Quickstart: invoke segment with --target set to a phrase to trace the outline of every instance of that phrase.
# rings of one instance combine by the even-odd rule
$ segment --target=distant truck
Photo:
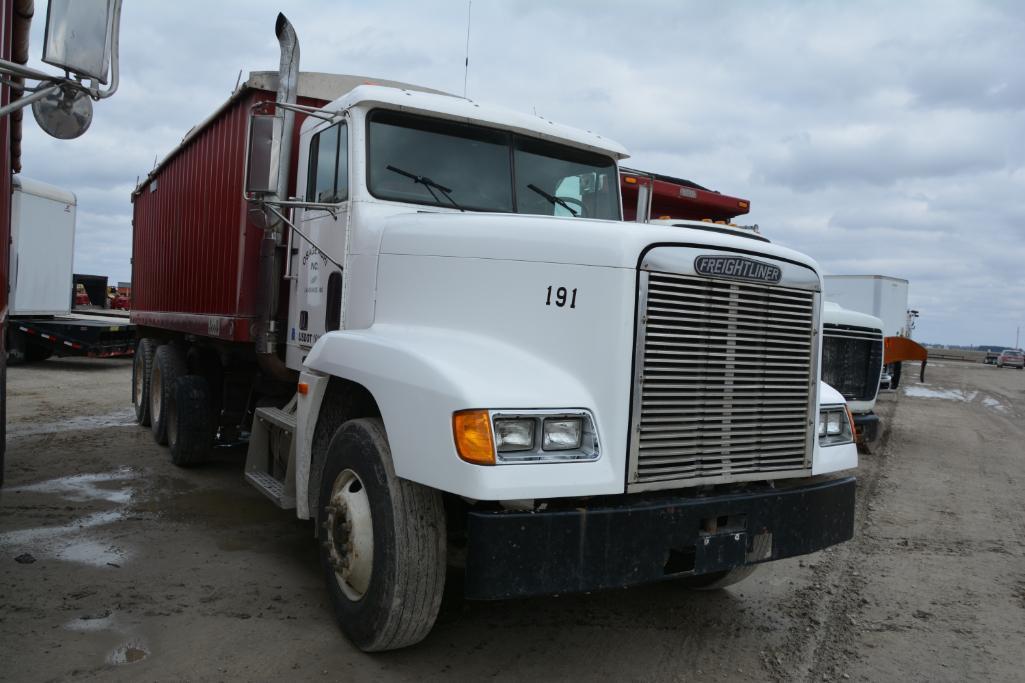
[[[98,309],[109,309],[108,300],[109,289],[107,276],[74,273],[73,282],[76,294],[75,305],[87,308]]]
[[[833,302],[825,301],[823,312],[822,379],[844,396],[852,413],[859,442],[867,444],[875,440],[879,430],[879,419],[874,412],[882,375],[884,347],[883,323],[879,318],[847,309]]]
[[[859,443],[868,444],[876,438],[879,430],[879,419],[874,410],[882,376],[884,348],[883,322],[878,318],[851,310],[827,301],[822,310],[823,333],[822,380],[844,395],[852,414]],[[703,229],[768,241],[756,227],[736,224],[732,221],[750,210],[749,200],[709,190],[691,181],[637,169],[621,169],[621,186],[624,198],[624,215],[636,221],[672,226],[681,218],[700,220],[707,224]]]
[[[850,310],[864,313],[879,318],[883,323],[884,346],[884,363],[883,386],[895,390],[900,384],[903,361],[917,360],[922,362],[921,373],[923,377],[927,358],[927,350],[911,339],[916,311],[910,310],[908,304],[909,281],[899,278],[880,275],[825,275],[826,298]]]
[[[77,201],[72,193],[41,182],[18,176],[13,179],[11,232],[9,312],[6,346],[8,364],[40,361],[53,356],[113,357],[133,355],[135,331],[127,319],[102,315],[86,315],[72,311],[74,242]],[[101,287],[100,308],[105,294]]]
[[[474,600],[600,590],[675,578],[693,587],[718,588],[741,580],[763,562],[813,552],[852,537],[857,452],[844,397],[819,381],[821,277],[814,260],[791,250],[684,219],[679,226],[622,222],[619,161],[627,151],[607,138],[540,118],[404,84],[329,74],[299,74],[295,30],[279,15],[282,71],[251,73],[238,90],[144,178],[134,190],[132,312],[139,336],[131,389],[137,416],[180,467],[200,464],[217,440],[249,438],[244,478],[277,505],[314,522],[329,595],[343,633],[367,652],[404,647],[425,638],[437,616],[449,561],[464,568],[463,591]]]
[[[686,179],[634,169],[620,167],[620,173],[624,220],[646,222],[652,220],[683,219],[709,222],[729,223],[736,217],[748,213],[750,204],[748,200],[711,190]]]

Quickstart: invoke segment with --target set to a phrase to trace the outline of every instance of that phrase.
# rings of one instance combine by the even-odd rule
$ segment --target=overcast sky
[[[638,2],[473,0],[468,95],[599,132],[631,150],[630,166],[691,179],[707,187],[751,199],[753,211],[743,222],[757,222],[770,239],[813,255],[828,273],[883,274],[909,279],[912,306],[922,311],[916,338],[925,342],[1012,344],[1025,312],[1025,2]],[[241,71],[276,69],[278,56],[273,27],[277,10],[285,10],[300,35],[302,69],[402,80],[461,94],[467,11],[465,0],[421,2],[146,1],[126,0],[122,19],[121,88],[111,100],[96,103],[93,127],[80,139],[69,142],[49,139],[26,115],[23,175],[73,190],[79,201],[75,272],[106,274],[114,280],[130,279],[132,188],[184,135],[229,96]],[[32,38],[33,61],[41,54],[45,1],[39,0]]]

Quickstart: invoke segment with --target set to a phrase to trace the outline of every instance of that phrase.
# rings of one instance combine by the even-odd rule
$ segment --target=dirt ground
[[[224,450],[209,466],[189,471],[176,470],[146,429],[135,426],[129,403],[130,362],[54,360],[9,371],[7,484],[0,494],[0,680],[281,680],[598,680],[617,681],[752,680],[991,681],[1024,679],[1025,607],[1025,372],[949,361],[930,364],[925,385],[909,365],[900,395],[883,395],[879,409],[888,430],[860,467],[856,539],[826,552],[764,566],[743,584],[717,593],[692,593],[673,583],[590,595],[489,603],[463,601],[457,575],[452,573],[438,624],[426,641],[410,649],[371,656],[358,652],[338,633],[325,597],[311,526],[272,506],[241,480],[242,451]]]

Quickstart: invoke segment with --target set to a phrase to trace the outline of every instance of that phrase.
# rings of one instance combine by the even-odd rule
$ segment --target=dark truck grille
[[[644,315],[639,328],[637,366],[641,376],[634,409],[638,413],[631,451],[631,485],[634,490],[644,488],[707,484],[803,474],[809,466],[810,404],[812,397],[816,292],[782,286],[715,280],[697,276],[642,272],[642,291]]]
[[[883,340],[881,331],[870,328],[843,325],[823,324],[822,379],[842,394],[847,400],[872,401],[877,395],[883,355]]]

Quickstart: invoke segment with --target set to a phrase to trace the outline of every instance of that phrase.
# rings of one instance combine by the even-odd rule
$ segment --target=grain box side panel
[[[139,324],[243,342],[252,340],[252,323],[256,320],[261,228],[252,222],[242,195],[249,111],[255,102],[273,100],[274,93],[252,90],[242,95],[177,151],[135,197],[133,245],[133,321]],[[291,162],[294,171],[298,156],[298,133],[305,115],[297,115]],[[324,101],[299,98],[300,105],[323,106]],[[288,194],[293,195],[295,175],[293,171]]]
[[[249,107],[255,93],[247,93],[235,101],[176,152],[135,197],[133,247],[133,318],[137,323],[239,341],[248,341],[249,321],[256,311],[240,293],[255,272],[255,263],[249,264],[244,247],[249,229],[242,193],[245,133]]]

